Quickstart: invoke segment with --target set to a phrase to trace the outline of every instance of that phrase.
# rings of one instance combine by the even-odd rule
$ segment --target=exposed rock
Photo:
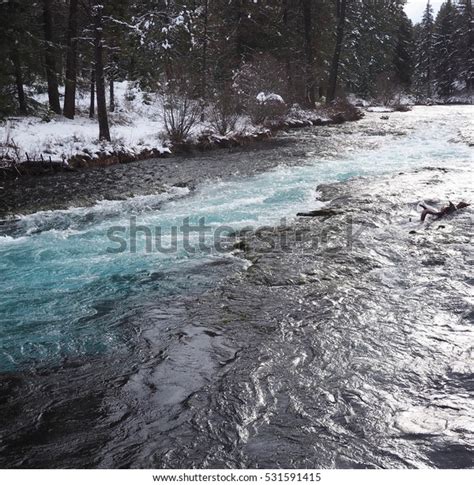
[[[237,242],[233,245],[234,250],[238,250],[244,251],[248,250],[248,244],[243,240],[241,240]]]
[[[411,111],[412,109],[413,108],[409,105],[403,104],[398,104],[393,106],[394,111],[405,112]]]

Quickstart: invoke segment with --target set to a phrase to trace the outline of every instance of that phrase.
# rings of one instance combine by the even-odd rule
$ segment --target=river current
[[[472,107],[419,107],[408,113],[392,113],[386,121],[374,112],[360,122],[331,128],[313,128],[281,136],[292,142],[283,149],[255,151],[252,156],[278,159],[277,167],[254,175],[207,180],[193,188],[171,187],[165,192],[67,209],[32,213],[0,225],[0,389],[2,466],[199,467],[461,467],[472,466],[473,436],[472,389],[472,279],[469,275],[470,209],[463,214],[445,240],[439,241],[430,232],[419,247],[409,249],[408,232],[418,233],[416,205],[421,198],[436,203],[472,197],[472,137],[467,128],[472,121]],[[216,229],[224,227],[224,238],[243,229],[282,226],[318,232],[315,224],[295,222],[296,212],[319,207],[333,200],[334,207],[351,208],[359,222],[375,229],[350,253],[335,244],[304,252],[299,239],[286,248],[259,254],[251,237],[248,254],[235,251],[210,252]],[[176,249],[158,252],[145,233],[161,230],[163,247],[172,247],[174,227],[178,233]],[[201,242],[194,233],[187,242],[181,237],[183,224],[198,225],[202,220],[208,229]],[[348,222],[341,218],[332,222],[336,231]],[[131,243],[131,224],[141,228]],[[112,236],[122,234],[125,250]],[[211,156],[227,163],[223,151]],[[332,140],[321,149],[321,137]],[[432,297],[439,305],[426,303]]]

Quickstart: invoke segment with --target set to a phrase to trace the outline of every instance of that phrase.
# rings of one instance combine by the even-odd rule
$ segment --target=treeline
[[[316,101],[330,101],[349,92],[360,96],[389,98],[400,92],[410,92],[420,96],[446,95],[473,88],[473,52],[474,38],[471,0],[446,1],[435,20],[429,2],[422,23],[414,27],[403,11],[404,0],[37,0],[4,0],[0,5],[0,46],[3,61],[0,66],[0,116],[15,113],[26,114],[35,108],[30,94],[31,88],[47,90],[50,110],[70,118],[75,117],[77,89],[90,91],[90,116],[99,118],[101,138],[110,138],[106,113],[114,110],[114,82],[118,80],[137,81],[142,88],[172,94],[171,100],[185,96],[198,102],[203,107],[218,103],[224,111],[237,109],[261,92],[278,94],[289,104],[293,103],[312,108]]]
[[[474,88],[474,20],[472,6],[472,0],[460,0],[456,3],[450,0],[442,4],[435,20],[433,14],[433,9],[428,1],[421,23],[414,26],[415,52],[414,50],[415,68],[413,79],[414,92],[423,96],[430,97],[434,95],[449,96],[462,91],[471,92]]]

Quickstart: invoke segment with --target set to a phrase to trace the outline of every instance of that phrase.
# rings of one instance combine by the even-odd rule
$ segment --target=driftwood
[[[298,218],[299,217],[331,217],[336,215],[340,213],[339,211],[335,211],[330,209],[318,209],[320,210],[315,210],[307,212],[301,212],[297,213]]]
[[[458,210],[460,210],[470,206],[470,204],[463,202],[461,202],[456,205],[449,201],[449,205],[439,210],[434,209],[430,207],[428,207],[424,204],[419,204],[423,209],[421,216],[421,222],[425,221],[427,215],[433,215],[438,220],[447,215],[452,214]]]

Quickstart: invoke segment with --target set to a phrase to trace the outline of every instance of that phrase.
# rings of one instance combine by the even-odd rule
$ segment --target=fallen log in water
[[[315,210],[307,212],[301,212],[297,213],[298,218],[299,217],[331,217],[341,213],[339,212],[341,211],[330,210],[332,209],[318,209],[320,210]]]

